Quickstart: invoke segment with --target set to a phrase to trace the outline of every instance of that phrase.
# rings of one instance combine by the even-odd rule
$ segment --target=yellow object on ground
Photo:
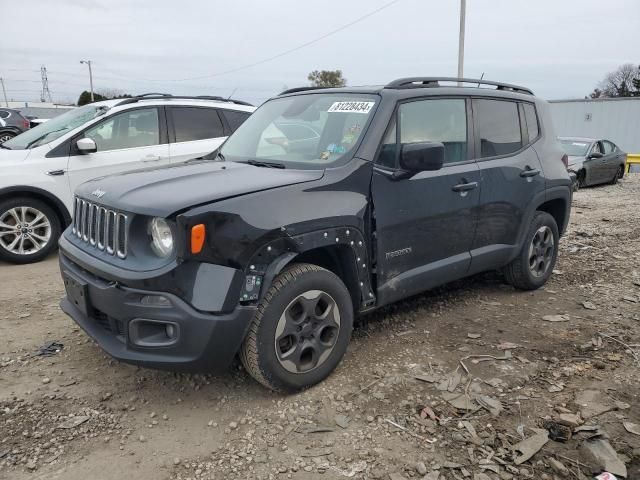
[[[640,154],[627,154],[627,160],[625,166],[625,173],[629,173],[632,165],[636,166],[638,167],[633,169],[637,172],[639,168],[640,170]]]

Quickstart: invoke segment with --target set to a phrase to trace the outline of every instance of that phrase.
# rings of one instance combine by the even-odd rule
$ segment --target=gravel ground
[[[220,376],[175,374],[132,367],[110,359],[57,308],[63,291],[55,256],[35,266],[0,265],[0,449],[0,479],[180,479],[361,478],[451,480],[590,478],[605,468],[629,479],[640,478],[640,422],[638,369],[640,340],[640,176],[635,175],[615,185],[581,190],[575,194],[569,233],[562,239],[559,263],[547,287],[534,292],[515,291],[496,273],[486,273],[418,296],[365,317],[357,328],[346,358],[327,382],[294,396],[277,395],[255,384],[239,366]],[[39,347],[55,340],[65,347],[52,356],[33,356]]]

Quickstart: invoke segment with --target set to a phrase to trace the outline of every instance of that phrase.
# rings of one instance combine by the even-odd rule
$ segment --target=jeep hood
[[[167,217],[180,210],[232,197],[289,185],[317,180],[323,177],[323,170],[290,170],[259,167],[242,163],[228,162],[197,161],[152,169],[134,171],[95,179],[80,185],[75,192],[81,197],[115,209],[153,216]]]

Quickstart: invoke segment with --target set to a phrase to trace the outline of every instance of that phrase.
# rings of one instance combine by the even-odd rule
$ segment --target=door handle
[[[526,168],[525,170],[520,173],[520,176],[524,178],[533,177],[540,174],[540,170],[536,169]]]
[[[452,189],[454,192],[466,192],[474,189],[478,187],[478,182],[471,182],[467,183],[463,183],[459,184],[453,186]]]
[[[149,154],[150,155],[146,155],[143,159],[144,162],[149,162],[158,161],[162,158],[161,157],[157,155]]]

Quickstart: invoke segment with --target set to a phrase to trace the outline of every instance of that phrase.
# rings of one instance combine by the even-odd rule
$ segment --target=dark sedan
[[[609,140],[574,137],[559,137],[560,145],[568,156],[568,170],[576,175],[575,189],[587,186],[606,183],[615,184],[624,174],[624,167],[626,160],[626,153]]]

